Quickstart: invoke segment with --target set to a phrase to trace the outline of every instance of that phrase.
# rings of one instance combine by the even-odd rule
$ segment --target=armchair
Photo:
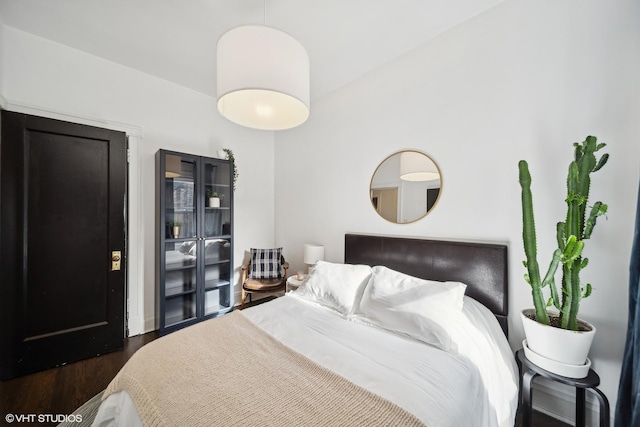
[[[278,272],[277,277],[259,277],[265,275],[255,274],[256,270],[252,264],[252,260],[255,264],[256,255],[252,248],[252,255],[246,263],[241,266],[242,272],[241,276],[242,286],[241,310],[244,306],[247,296],[251,299],[251,294],[272,294],[281,292],[285,292],[286,288],[287,272],[289,264],[282,255],[279,255]]]

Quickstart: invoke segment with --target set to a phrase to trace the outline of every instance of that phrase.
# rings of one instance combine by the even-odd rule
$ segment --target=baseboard
[[[575,388],[567,386],[538,377],[534,381],[532,400],[534,409],[570,425],[575,425]],[[586,426],[597,426],[599,421],[599,406],[596,400],[588,393],[586,393]]]
[[[149,317],[144,320],[144,328],[142,333],[146,333],[158,330],[155,317]]]
[[[131,337],[139,335],[144,333],[144,330],[142,322],[139,316],[130,316],[128,320],[128,337]]]

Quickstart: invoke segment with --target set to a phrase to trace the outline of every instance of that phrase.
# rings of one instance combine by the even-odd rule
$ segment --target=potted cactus
[[[595,153],[606,145],[598,142],[595,136],[589,136],[581,143],[574,143],[574,157],[569,166],[567,180],[567,213],[565,221],[557,223],[556,228],[557,247],[554,251],[546,273],[542,277],[537,259],[536,235],[531,188],[531,177],[527,162],[522,159],[519,163],[519,180],[522,192],[523,240],[526,258],[524,264],[527,270],[525,280],[531,287],[534,309],[523,310],[522,316],[528,348],[543,358],[558,362],[558,366],[568,365],[583,366],[588,362],[587,356],[595,331],[595,327],[577,318],[581,299],[590,296],[593,287],[580,281],[580,272],[588,265],[588,259],[582,256],[585,240],[590,238],[598,217],[607,213],[607,205],[599,201],[589,206],[590,174],[599,171],[606,163],[609,156],[604,153],[598,160]],[[560,291],[555,282],[556,272],[561,265],[562,275]],[[546,301],[543,293],[543,288],[549,288],[550,297]],[[546,308],[554,306],[557,312],[548,312]],[[565,372],[555,372],[569,376]]]

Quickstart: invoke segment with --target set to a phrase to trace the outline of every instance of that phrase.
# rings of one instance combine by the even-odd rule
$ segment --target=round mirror
[[[370,199],[373,207],[380,216],[389,221],[398,224],[411,223],[422,218],[433,209],[439,199],[442,180],[439,169],[433,160],[422,152],[411,150],[405,150],[391,155],[382,162],[375,171],[371,180],[370,189]]]

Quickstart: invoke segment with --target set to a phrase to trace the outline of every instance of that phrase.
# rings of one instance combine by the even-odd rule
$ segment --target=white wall
[[[235,202],[235,243],[236,293],[238,293],[239,267],[242,263],[245,251],[252,246],[269,246],[274,244],[274,189],[273,185],[274,165],[274,144],[273,133],[248,130],[233,124],[220,117],[216,110],[215,99],[171,83],[12,28],[4,26],[4,55],[2,63],[4,78],[0,91],[10,106],[38,108],[45,116],[51,111],[112,124],[118,127],[140,129],[138,163],[130,166],[140,177],[140,192],[129,196],[138,200],[141,207],[143,276],[143,329],[147,331],[154,328],[155,312],[155,153],[161,148],[213,157],[218,149],[225,147],[233,150],[239,172]]]
[[[600,1],[510,0],[364,76],[313,105],[310,120],[301,127],[276,135],[276,241],[284,246],[293,271],[301,269],[304,242],[325,244],[327,261],[343,261],[344,232],[355,232],[505,243],[509,246],[510,310],[510,341],[514,350],[520,348],[523,337],[519,311],[531,305],[530,292],[523,280],[520,203],[517,162],[527,158],[532,172],[541,264],[547,264],[555,242],[555,223],[564,217],[565,172],[572,155],[572,143],[593,134],[608,145],[610,163],[593,178],[592,201],[599,199],[609,204],[608,220],[601,219],[585,251],[591,262],[583,275],[595,288],[593,296],[583,302],[581,316],[595,324],[598,330],[590,356],[602,379],[601,387],[614,409],[626,326],[628,270],[640,160],[640,5],[632,0]],[[443,186],[440,202],[425,219],[408,225],[392,225],[374,213],[368,198],[371,175],[382,160],[395,151],[407,148],[417,149],[431,156],[441,169]],[[572,418],[571,407],[538,397],[547,410]],[[572,400],[566,389],[553,390],[563,400]]]

